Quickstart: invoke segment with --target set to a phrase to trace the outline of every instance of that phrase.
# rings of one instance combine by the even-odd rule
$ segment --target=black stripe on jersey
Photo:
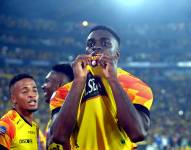
[[[139,111],[141,111],[145,113],[146,115],[147,113],[147,115],[150,119],[150,111],[145,107],[139,104],[134,104],[135,108]]]
[[[53,118],[54,115],[60,111],[61,107],[60,107],[53,109],[51,114],[51,118]]]

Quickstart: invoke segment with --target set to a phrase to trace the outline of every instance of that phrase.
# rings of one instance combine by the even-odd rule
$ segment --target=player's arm
[[[0,121],[0,150],[6,150],[10,149],[11,142],[11,138],[9,134],[10,133],[9,130],[11,129],[8,128],[8,124],[2,121]]]
[[[81,97],[83,92],[86,81],[87,73],[86,65],[88,65],[88,63],[87,56],[78,56],[72,65],[74,74],[74,79],[70,90],[66,98],[64,103],[59,112],[56,118],[51,127],[50,134],[51,137],[49,143],[47,144],[55,143],[53,142],[63,145],[69,141],[71,135],[76,124],[77,115],[78,109],[80,102]]]
[[[52,120],[53,118],[52,122],[53,122],[47,135],[47,147],[48,149],[52,149],[57,147],[61,148],[61,147],[65,150],[69,150],[70,148],[70,140],[69,140],[75,126],[76,122],[78,108],[81,96],[82,90],[83,92],[84,85],[85,84],[80,81],[76,81],[74,78],[70,91],[65,99],[64,103],[59,112],[54,114]]]
[[[126,93],[121,86],[118,80],[113,78],[114,79],[110,78],[109,81],[114,97],[116,103],[117,109],[117,116],[119,125],[125,130],[127,134],[130,138],[132,142],[136,142],[144,140],[145,136],[147,135],[147,131],[150,125],[150,119],[147,113],[144,113],[147,111],[141,111],[141,109],[138,110],[132,102],[131,102]],[[142,106],[140,104],[140,107],[143,107],[142,109],[144,109],[145,108]]]
[[[147,131],[150,125],[150,119],[148,115],[143,111],[138,111],[132,103],[127,94],[122,87],[117,77],[117,75],[116,71],[114,67],[114,64],[112,56],[107,55],[103,55],[100,59],[100,64],[102,65],[104,74],[108,81],[112,90],[113,94],[116,104],[117,110],[117,114],[118,122],[119,126],[123,128],[133,143],[134,142],[143,141],[147,133]]]
[[[46,145],[46,149],[49,150],[55,149],[66,150],[70,150],[71,149],[70,145],[70,141],[66,142],[62,145],[61,144],[53,143],[52,138],[52,134],[50,134],[50,130],[48,128],[46,135],[46,142],[47,140]],[[52,112],[52,118],[51,119],[53,123],[54,121],[58,115],[58,113],[61,107],[59,107],[55,113],[55,110],[53,114]],[[52,126],[50,123],[49,127]],[[51,143],[52,144],[47,144],[47,143]]]

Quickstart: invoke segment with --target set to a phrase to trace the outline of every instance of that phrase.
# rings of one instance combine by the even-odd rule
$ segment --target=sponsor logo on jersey
[[[22,143],[32,143],[32,139],[20,139],[19,141],[20,145]]]
[[[87,100],[92,97],[94,97],[98,95],[106,96],[107,95],[106,92],[105,88],[100,77],[96,76],[94,76],[90,73],[88,73],[87,78],[85,90],[85,92],[83,96],[82,101],[83,102]]]
[[[34,131],[28,131],[28,134],[36,134],[36,132]]]

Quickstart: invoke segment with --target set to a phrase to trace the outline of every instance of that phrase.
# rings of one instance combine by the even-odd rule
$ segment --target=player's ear
[[[16,104],[16,100],[14,96],[12,94],[11,96],[11,100],[13,104]]]
[[[118,60],[120,56],[120,51],[119,48],[116,52],[116,56]]]
[[[115,55],[115,59],[118,60],[120,56],[120,51],[121,50],[117,49]]]
[[[10,99],[13,105],[14,104],[15,106],[16,102],[16,98],[15,97],[13,88],[11,88],[10,91]]]
[[[17,103],[15,96],[12,94],[11,93],[11,98],[10,96],[12,104],[13,108],[14,108]]]
[[[64,81],[60,82],[57,88],[64,86],[64,82],[62,82]]]

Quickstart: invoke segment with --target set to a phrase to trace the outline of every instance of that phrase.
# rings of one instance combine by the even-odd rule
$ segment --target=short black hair
[[[52,67],[52,71],[59,73],[62,73],[66,75],[70,80],[71,81],[74,79],[73,70],[71,66],[71,64],[67,63],[59,63],[61,64],[57,64]]]
[[[99,25],[94,27],[90,30],[89,34],[94,31],[99,30],[104,30],[109,32],[114,36],[120,46],[120,40],[119,36],[115,33],[117,32],[114,32],[111,28],[101,25]]]
[[[13,85],[17,82],[23,79],[28,78],[29,78],[35,81],[35,78],[34,80],[33,76],[30,75],[25,73],[23,73],[15,75],[10,81],[9,84],[9,91]]]

